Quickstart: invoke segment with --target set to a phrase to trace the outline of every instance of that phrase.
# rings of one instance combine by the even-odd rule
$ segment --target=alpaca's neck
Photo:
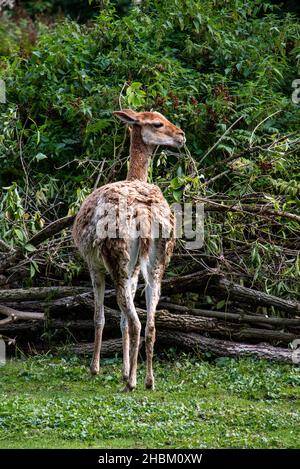
[[[150,158],[153,152],[154,146],[145,144],[142,139],[140,126],[133,126],[131,133],[130,158],[129,168],[127,176],[127,180],[139,180],[147,183],[148,170],[148,166]]]

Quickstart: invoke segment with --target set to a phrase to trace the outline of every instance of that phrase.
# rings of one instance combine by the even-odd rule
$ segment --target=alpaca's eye
[[[156,128],[160,128],[164,126],[164,124],[160,122],[156,122],[152,124],[154,125],[153,126]]]

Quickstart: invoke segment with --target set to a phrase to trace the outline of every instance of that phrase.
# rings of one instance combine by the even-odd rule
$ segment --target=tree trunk
[[[264,344],[256,344],[258,345],[239,343],[234,343],[229,341],[207,338],[195,333],[191,333],[189,334],[181,332],[159,331],[157,335],[157,343],[159,344],[172,346],[177,345],[180,349],[184,349],[190,351],[210,352],[218,356],[238,357],[247,356],[274,361],[293,363],[291,350]]]
[[[7,318],[0,320],[0,327],[9,323],[12,322],[19,320],[30,320],[34,319],[39,320],[44,320],[44,314],[42,313],[30,312],[25,312],[14,309],[11,308],[3,305],[0,305],[0,314],[7,316]]]
[[[16,289],[4,289],[0,290],[0,302],[22,301],[31,300],[43,300],[48,299],[50,302],[50,299],[60,298],[73,295],[77,295],[82,293],[86,293],[90,290],[84,287],[66,286],[56,286],[52,287],[35,287],[24,289],[20,288]]]
[[[115,339],[109,339],[102,342],[101,351],[101,357],[107,357],[112,356],[116,354],[122,354],[123,350],[122,345],[122,338],[117,338]],[[80,343],[78,344],[70,345],[66,347],[58,348],[55,350],[58,352],[67,350],[69,352],[73,353],[77,355],[92,355],[94,348],[94,343]],[[139,345],[140,350],[144,342],[144,338],[142,336]]]
[[[251,289],[231,282],[225,278],[220,278],[217,285],[215,291],[217,295],[220,288],[223,293],[237,300],[253,304],[265,306],[273,306],[279,309],[287,312],[291,314],[300,314],[300,303],[282,299],[275,296],[267,294],[263,292]]]
[[[163,302],[159,302],[159,307],[164,308],[168,310],[180,313],[188,314],[212,318],[216,318],[221,319],[225,321],[229,321],[241,323],[258,324],[265,324],[273,326],[279,326],[283,327],[285,326],[289,328],[294,326],[296,327],[300,327],[300,318],[298,319],[282,318],[265,316],[258,314],[247,314],[240,312],[228,312],[190,308],[184,306],[162,301]]]

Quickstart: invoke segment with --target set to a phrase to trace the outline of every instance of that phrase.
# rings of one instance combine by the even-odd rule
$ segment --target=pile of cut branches
[[[300,335],[300,302],[287,300],[255,289],[243,286],[230,280],[215,266],[163,279],[162,295],[158,308],[156,320],[158,343],[165,346],[175,345],[180,349],[197,350],[218,355],[238,356],[247,355],[282,361],[292,361],[292,350],[288,347]],[[86,286],[62,286],[18,288],[1,288],[0,293],[0,314],[5,317],[0,320],[0,332],[3,336],[16,338],[20,345],[30,344],[30,348],[47,348],[63,344],[68,340],[76,343],[70,348],[76,353],[89,353],[92,347],[90,343],[93,338],[93,293],[87,282]],[[120,351],[120,333],[119,326],[120,314],[117,308],[114,289],[108,289],[105,296],[106,314],[104,353],[112,354]],[[144,285],[140,284],[137,289],[136,302],[140,319],[144,327],[146,319],[143,291]],[[65,226],[67,221],[71,223],[71,218],[62,220],[43,229],[37,239],[44,242],[46,233],[53,235],[54,225],[58,230]],[[21,252],[6,257],[3,263],[9,269],[23,261]],[[203,293],[218,301],[217,306],[204,307],[196,298],[202,297]],[[174,264],[185,261],[187,254],[176,252],[173,259]],[[7,271],[2,266],[2,276]],[[191,266],[194,258],[190,257],[189,261]]]

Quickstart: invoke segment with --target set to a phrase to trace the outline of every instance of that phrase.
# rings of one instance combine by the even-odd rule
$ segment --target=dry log
[[[156,317],[156,325],[157,329],[161,329],[174,330],[188,332],[207,332],[213,336],[231,338],[229,339],[240,340],[249,339],[256,340],[277,341],[285,343],[291,342],[297,338],[298,334],[280,331],[269,330],[250,327],[241,327],[237,324],[222,322],[214,318],[208,318],[187,314],[183,315],[173,314],[166,310],[158,310]],[[146,313],[138,309],[138,313],[142,323],[145,324],[146,320]]]
[[[238,357],[245,356],[251,356],[256,358],[282,362],[293,363],[292,358],[292,350],[281,348],[265,344],[254,344],[235,343],[228,341],[204,337],[195,333],[188,334],[183,332],[159,331],[157,335],[157,340],[158,344],[177,346],[181,349],[184,349],[190,351],[210,352],[218,356]]]
[[[259,344],[255,345],[251,344],[235,343],[228,341],[204,337],[195,333],[186,333],[174,331],[167,331],[163,330],[157,332],[157,343],[165,345],[176,345],[183,349],[191,351],[211,352],[218,356],[227,356],[231,357],[250,356],[262,359],[292,363],[292,350],[272,346],[264,344]],[[109,356],[118,353],[122,353],[122,343],[121,339],[111,339],[103,342],[102,356]],[[93,343],[89,344],[77,344],[67,349],[77,354],[90,354],[93,350]]]
[[[122,353],[122,338],[116,339],[109,339],[102,342],[101,352],[101,356],[111,356],[117,353]],[[78,355],[93,354],[94,345],[93,343],[80,343],[56,349],[58,352],[63,351],[67,351]]]
[[[277,342],[288,344],[300,337],[298,333],[287,332],[274,330],[260,329],[253,328],[251,327],[247,328],[245,327],[239,330],[232,330],[228,327],[229,330],[219,331],[212,334],[222,338],[225,337],[233,340],[242,341],[246,339],[249,340],[249,339],[257,341],[268,341]]]
[[[242,286],[232,282],[223,277],[221,278],[216,270],[212,269],[209,272],[205,271],[198,271],[178,278],[165,279],[162,284],[162,288],[163,294],[170,294],[189,290],[198,292],[200,288],[205,286],[209,292],[213,293],[217,296],[226,294],[227,297],[249,304],[267,306],[273,306],[281,310],[291,314],[300,314],[300,302],[285,300],[269,294]],[[48,300],[47,307],[51,306],[52,301],[54,307],[63,307],[65,304],[69,309],[81,305],[85,306],[89,309],[93,309],[93,296],[91,290],[85,287],[73,287],[56,286],[52,287],[37,287],[26,289],[12,289],[0,290],[0,302],[29,301],[44,300]],[[261,323],[283,324],[283,318],[274,318],[270,321],[261,319]],[[115,294],[114,290],[110,290],[105,295],[106,299],[114,298]],[[144,287],[142,284],[138,286],[138,293],[142,291]],[[55,304],[53,299],[65,298]],[[251,322],[250,318],[244,317],[245,322]],[[46,306],[41,303],[41,310]],[[39,310],[36,304],[34,309]],[[208,318],[210,316],[202,314]]]
[[[230,281],[219,274],[217,270],[211,268],[210,271],[199,271],[180,277],[167,279],[162,282],[162,290],[163,294],[171,294],[175,292],[185,292],[189,289],[192,291],[199,291],[199,288],[206,286],[208,292],[214,293],[215,295],[224,297],[225,292],[228,298],[252,304],[266,306],[273,306],[281,310],[294,315],[296,314],[300,314],[300,302],[287,300],[256,290],[242,286]]]
[[[51,313],[57,312],[61,315],[68,314],[70,311],[75,312],[78,307],[82,306],[81,301],[77,299],[82,295],[81,294],[77,296],[64,297],[47,301],[42,300],[28,301],[9,301],[4,303],[9,307],[19,309],[22,311],[28,310],[40,312],[46,312],[51,315]]]
[[[46,327],[50,330],[54,330],[69,329],[73,331],[94,331],[94,322],[91,315],[91,319],[47,319]],[[22,333],[29,331],[34,332],[38,332],[45,328],[44,322],[32,320],[25,323],[0,324],[0,331],[5,334]],[[109,308],[105,306],[105,316],[106,318],[105,331],[111,331],[120,330],[120,312]]]
[[[216,269],[210,269],[210,271],[199,271],[180,277],[164,280],[162,283],[162,290],[163,294],[171,294],[175,292],[186,292],[188,288],[191,291],[199,291],[199,288],[205,286],[209,292],[213,293],[217,296],[226,294],[227,297],[250,304],[266,306],[273,306],[281,310],[295,315],[300,313],[300,302],[287,300],[256,290],[242,286],[230,281],[223,276],[220,275]]]
[[[32,321],[20,322],[15,322],[7,324],[0,324],[0,333],[14,335],[14,334],[18,335],[18,338],[21,339],[23,335],[39,334],[44,331],[45,327],[45,323],[42,321],[30,320]],[[94,328],[93,320],[68,320],[54,319],[56,320],[47,321],[47,330],[69,330],[73,332],[77,331],[80,332],[93,332]],[[110,330],[111,328],[108,324],[105,330]]]
[[[7,323],[0,322],[0,334],[9,334],[11,335],[20,334],[19,338],[20,337],[25,334],[34,334],[37,332],[42,331],[44,327],[44,323],[42,321],[28,320],[30,321],[22,322],[12,322],[10,321]]]
[[[220,319],[224,321],[236,322],[240,323],[259,324],[265,324],[275,326],[287,327],[288,328],[295,326],[296,327],[300,327],[300,319],[281,318],[275,317],[269,317],[258,314],[247,314],[239,312],[229,312],[208,310],[193,308],[189,308],[184,306],[162,301],[159,303],[159,307],[164,308],[170,311],[200,316]]]
[[[122,345],[122,338],[116,338],[114,339],[109,339],[102,342],[101,351],[101,357],[112,356],[116,354],[122,354],[123,350]],[[66,350],[77,355],[92,355],[94,348],[94,343],[76,343],[78,344],[71,345],[64,347],[55,349],[59,352],[65,352]],[[139,348],[143,347],[144,340],[143,336],[141,338]]]
[[[51,315],[59,312],[60,315],[68,314],[70,311],[75,312],[79,308],[85,307],[88,301],[88,310],[92,310],[93,300],[93,295],[91,291],[87,293],[81,293],[77,295],[73,296],[68,296],[60,298],[54,299],[45,300],[21,301],[9,301],[5,303],[8,306],[14,308],[18,308],[21,310],[42,311],[46,312]]]
[[[227,294],[228,296],[238,300],[253,304],[265,306],[273,306],[279,309],[295,315],[300,313],[300,303],[282,299],[272,295],[259,291],[248,288],[229,281],[225,278],[219,278],[217,287],[214,292],[218,295],[218,291],[222,290],[222,292]]]
[[[16,289],[4,289],[0,290],[0,302],[22,301],[31,300],[40,300],[49,299],[60,298],[73,295],[75,296],[79,294],[88,292],[90,290],[84,287],[66,286],[55,286],[51,287],[36,287],[25,289],[20,288]]]
[[[25,312],[16,310],[3,305],[0,305],[0,314],[7,316],[7,318],[0,320],[0,326],[4,326],[12,322],[19,320],[33,320],[31,319],[39,320],[43,320],[44,318],[44,314],[42,313],[30,312]]]
[[[227,341],[217,339],[207,338],[195,333],[190,334],[179,332],[159,331],[157,335],[157,345],[177,345],[180,349],[184,349],[190,351],[210,352],[218,356],[238,357],[243,356],[251,356],[256,358],[282,362],[292,363],[292,351],[290,350],[263,344],[254,345],[250,344],[237,344]],[[122,354],[122,339],[110,339],[102,342],[101,356],[111,356],[117,353]],[[87,354],[90,355],[93,351],[93,343],[81,343],[69,346],[55,349],[59,351],[68,349],[67,350],[75,354],[83,355]],[[141,347],[144,341],[143,337],[139,346]]]
[[[197,271],[193,273],[173,278],[165,279],[162,282],[162,291],[164,295],[168,294],[172,294],[176,293],[189,291],[189,287],[194,291],[198,291],[199,287],[207,286],[208,282],[217,281],[220,276],[218,269],[210,269],[210,271],[205,270]]]
[[[267,306],[273,306],[283,311],[293,314],[300,314],[300,303],[287,300],[239,285],[219,276],[212,268],[212,272],[200,271],[177,278],[165,279],[162,284],[162,288],[163,294],[170,294],[185,291],[189,288],[193,291],[199,291],[199,287],[206,285],[208,291],[218,296],[226,294],[227,297],[249,304]],[[31,307],[35,310],[42,310],[46,307],[51,307],[52,302],[53,308],[66,306],[70,309],[81,305],[93,310],[93,295],[90,289],[83,287],[68,287],[56,286],[54,287],[36,287],[28,289],[14,289],[0,290],[0,302],[8,302],[13,306],[12,302],[16,301],[41,300],[49,299],[47,304],[40,303],[41,308],[31,303],[26,307]],[[261,323],[283,325],[284,318],[261,318]],[[108,290],[105,295],[105,299],[112,299],[115,295],[114,290]],[[143,290],[144,284],[138,285],[137,294]],[[210,317],[217,317],[216,315],[212,316],[203,314],[203,316]],[[62,298],[60,302],[52,300]],[[252,320],[247,318],[247,323]]]

